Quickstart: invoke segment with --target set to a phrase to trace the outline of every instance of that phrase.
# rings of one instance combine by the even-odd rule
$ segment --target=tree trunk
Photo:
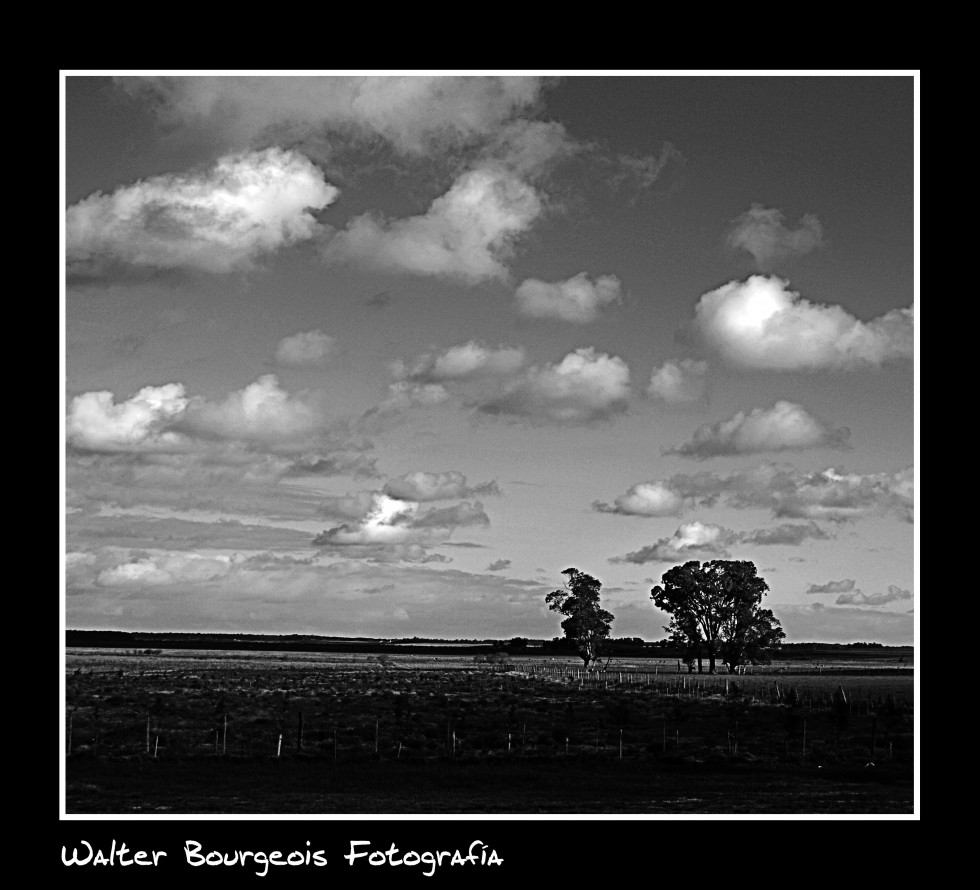
[[[716,657],[715,648],[713,644],[709,644],[709,674],[716,674]]]

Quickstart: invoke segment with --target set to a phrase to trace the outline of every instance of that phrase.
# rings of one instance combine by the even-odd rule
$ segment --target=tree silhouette
[[[561,625],[566,639],[573,643],[587,670],[600,654],[603,644],[610,634],[610,626],[615,617],[599,606],[601,583],[597,579],[574,568],[569,568],[560,573],[569,577],[563,588],[550,593],[545,597],[550,609],[566,616]]]
[[[704,646],[709,660],[709,673],[716,673],[716,658],[719,653],[731,672],[747,661],[755,663],[768,660],[785,635],[771,611],[759,607],[768,587],[767,583],[758,576],[754,563],[747,561],[715,560],[703,564],[693,561],[672,568],[662,575],[662,584],[651,589],[651,597],[657,607],[672,615],[671,624],[665,628],[676,642],[684,638],[689,648]]]

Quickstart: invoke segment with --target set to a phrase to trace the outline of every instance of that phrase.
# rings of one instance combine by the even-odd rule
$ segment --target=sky
[[[912,72],[801,73],[322,72],[63,72],[63,614],[66,628],[480,639],[560,636],[560,617],[544,603],[570,566],[599,578],[614,637],[664,638],[668,616],[654,608],[649,591],[671,567],[692,560],[751,559],[769,586],[766,602],[790,641],[913,643],[917,586],[915,501],[917,441],[917,78]]]

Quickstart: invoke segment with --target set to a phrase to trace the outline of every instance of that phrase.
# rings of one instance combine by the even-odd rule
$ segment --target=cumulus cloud
[[[522,376],[510,384],[503,394],[480,405],[478,410],[495,415],[505,414],[525,417],[533,421],[563,423],[585,423],[609,418],[627,409],[630,393],[628,365],[620,358],[596,351],[594,347],[585,347],[565,356],[560,363],[532,367]]]
[[[362,492],[358,494],[324,499],[319,510],[321,514],[348,518],[347,522],[324,531],[312,541],[315,546],[403,545],[408,544],[429,545],[447,538],[459,527],[489,525],[489,518],[480,502],[465,502],[446,508],[433,508],[422,512],[419,503],[390,497],[382,492]]]
[[[788,282],[775,276],[754,275],[743,281],[733,281],[702,296],[695,309],[695,328],[706,344],[733,366],[774,370],[854,369],[864,367],[877,367],[890,360],[913,357],[914,308],[896,309],[868,322],[858,320],[839,306],[812,303],[788,288]]]
[[[457,146],[492,136],[511,117],[536,105],[548,81],[542,77],[471,76],[277,76],[181,76],[117,77],[115,81],[134,96],[145,99],[169,123],[197,124],[210,130],[218,129],[240,144],[262,143],[274,137],[295,139],[324,131],[349,132],[367,139],[381,137],[401,153],[423,156],[438,147]]]
[[[855,587],[855,580],[851,579],[844,579],[840,581],[830,581],[823,584],[809,584],[805,592],[808,594],[839,593],[851,592]]]
[[[392,365],[396,378],[423,383],[441,383],[510,374],[516,371],[524,364],[525,354],[523,348],[503,346],[491,347],[475,341],[452,346],[440,353],[430,352],[423,353],[410,362],[398,361]]]
[[[96,585],[103,587],[146,587],[170,585],[177,583],[197,583],[215,580],[229,573],[242,557],[218,556],[206,556],[178,552],[135,559],[100,571],[95,580]]]
[[[594,509],[628,515],[674,515],[673,509],[681,510],[693,506],[711,508],[721,500],[734,509],[768,509],[776,518],[784,518],[844,522],[869,516],[890,514],[911,522],[914,505],[914,470],[910,467],[890,473],[853,474],[839,472],[833,468],[815,472],[802,472],[786,464],[763,463],[756,467],[722,474],[707,471],[690,474],[675,474],[670,478],[636,484],[611,505],[598,501],[593,504]]]
[[[187,409],[189,402],[182,384],[169,384],[159,387],[149,386],[142,389],[128,400],[116,404],[112,393],[106,391],[88,392],[73,398],[68,409],[66,423],[66,437],[69,444],[80,449],[104,452],[171,450],[184,444],[184,437],[168,429]]]
[[[736,533],[721,526],[694,521],[680,526],[672,536],[658,540],[653,544],[608,561],[615,563],[680,562],[692,560],[726,559],[730,554],[727,548],[737,540]]]
[[[775,527],[738,532],[716,525],[694,521],[680,526],[672,536],[660,539],[652,544],[620,557],[609,559],[614,563],[677,562],[691,560],[724,559],[730,556],[729,548],[737,544],[761,546],[772,546],[776,545],[799,546],[807,539],[825,540],[833,537],[813,522],[799,525],[785,524]]]
[[[594,282],[590,281],[586,273],[582,272],[565,281],[550,283],[535,279],[527,279],[516,289],[515,298],[517,310],[520,314],[535,318],[552,318],[573,323],[582,324],[594,321],[602,309],[613,303],[621,302],[621,283],[615,275],[601,275]]]
[[[424,214],[391,221],[368,213],[354,218],[325,245],[322,255],[327,262],[352,262],[386,271],[445,277],[472,284],[489,280],[505,280],[508,274],[505,264],[520,236],[528,230],[544,209],[542,200],[533,187],[500,166],[487,166],[466,172],[457,179],[448,192],[437,198]]]
[[[251,269],[259,257],[312,237],[320,227],[309,209],[320,210],[333,202],[339,192],[310,160],[295,152],[272,148],[263,151],[223,157],[208,171],[151,177],[107,194],[98,192],[67,208],[65,225],[68,272],[96,275],[118,266],[164,269],[189,268],[218,274]]]
[[[275,360],[277,364],[289,367],[319,367],[323,365],[335,347],[335,339],[318,329],[307,332],[301,332],[282,339],[278,344],[275,355]]]
[[[499,559],[487,565],[486,571],[496,572],[497,571],[501,571],[511,566],[511,560],[507,559]]]
[[[668,360],[658,368],[654,368],[646,393],[652,398],[659,399],[669,404],[684,404],[704,400],[706,393],[706,377],[708,366],[707,362],[693,359]]]
[[[731,248],[745,250],[753,256],[760,269],[770,269],[772,264],[789,257],[802,255],[823,245],[823,233],[821,224],[815,215],[808,213],[801,217],[798,227],[794,229],[787,226],[782,212],[774,208],[766,208],[755,202],[751,208],[734,220],[727,237],[727,243]]]
[[[777,545],[800,546],[806,539],[823,540],[828,540],[835,537],[819,527],[814,521],[804,524],[783,524],[770,528],[759,529],[738,534],[738,539],[741,543],[770,546]]]
[[[598,501],[593,502],[593,509],[600,512],[639,516],[675,516],[680,514],[687,505],[686,499],[664,481],[641,482],[633,486],[623,495],[618,496],[612,505]]]
[[[867,595],[859,590],[841,594],[835,601],[835,605],[849,605],[880,606],[893,602],[912,599],[912,594],[910,590],[900,588],[894,585],[889,585],[886,593]]]
[[[257,442],[269,445],[286,444],[291,440],[303,441],[324,428],[324,419],[321,411],[308,400],[291,395],[280,387],[276,376],[268,373],[243,389],[232,393],[222,403],[213,403],[202,400],[191,403],[181,423],[181,427],[199,436]]]
[[[911,522],[914,503],[914,471],[911,467],[889,473],[853,474],[839,472],[833,468],[815,472],[803,472],[784,464],[764,463],[755,468],[724,474],[705,472],[693,474],[675,474],[664,483],[683,496],[697,499],[699,505],[710,506],[721,497],[735,509],[758,508],[770,509],[777,518],[811,519],[843,522],[877,514],[890,514]]]
[[[472,486],[467,485],[465,475],[457,471],[450,471],[442,473],[417,472],[408,473],[390,480],[384,487],[384,492],[387,496],[401,500],[416,501],[429,501],[501,494],[497,481],[492,481]]]
[[[690,441],[663,452],[704,459],[717,456],[821,448],[846,448],[850,432],[847,428],[834,428],[824,421],[812,416],[800,406],[782,399],[767,409],[754,409],[748,413],[741,411],[724,421],[701,426]]]

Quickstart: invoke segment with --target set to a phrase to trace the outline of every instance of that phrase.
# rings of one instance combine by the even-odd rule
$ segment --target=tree
[[[603,645],[610,633],[610,626],[615,617],[599,606],[601,583],[597,579],[574,568],[569,568],[560,573],[569,577],[562,589],[553,591],[545,597],[550,609],[567,617],[560,623],[567,640],[573,644],[585,663],[586,670],[600,655]]]
[[[672,615],[671,624],[665,628],[675,640],[686,639],[688,646],[705,647],[709,661],[709,673],[715,673],[718,653],[731,671],[747,660],[757,663],[770,657],[785,635],[771,611],[759,607],[768,587],[767,583],[758,576],[754,563],[747,561],[715,560],[703,564],[692,561],[668,570],[662,577],[662,584],[651,589],[651,597],[657,607]]]

